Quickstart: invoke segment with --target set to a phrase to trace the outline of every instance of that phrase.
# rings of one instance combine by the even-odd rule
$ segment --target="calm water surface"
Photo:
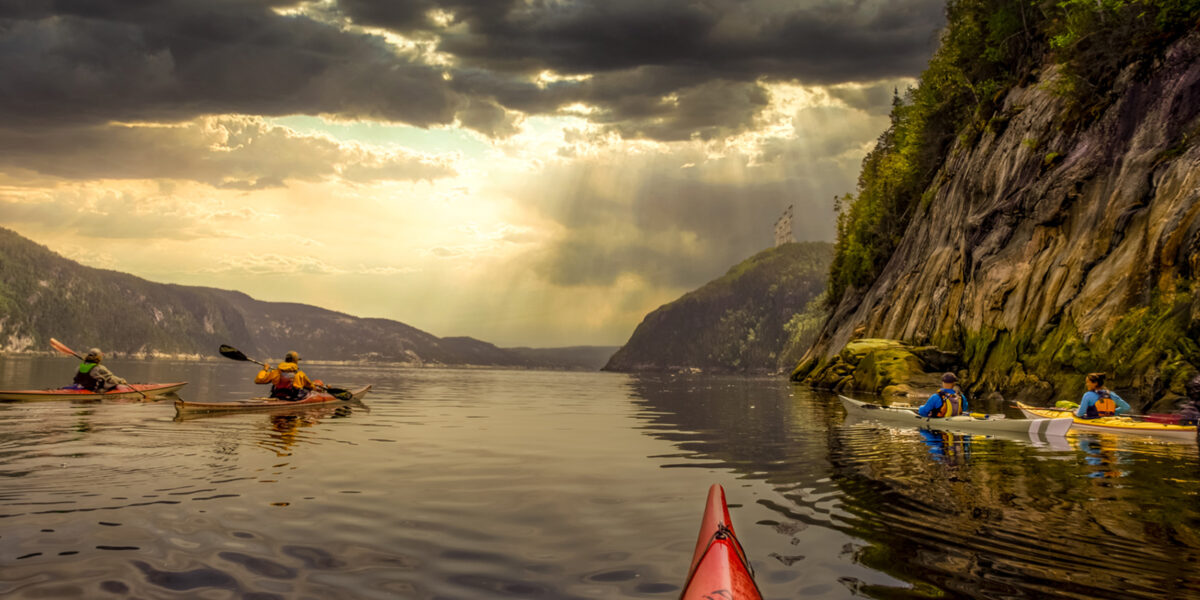
[[[677,598],[694,543],[708,485],[724,484],[736,526],[767,598],[1200,598],[1200,466],[1195,445],[1076,434],[1056,443],[934,434],[848,421],[836,400],[777,380],[478,370],[425,370],[309,365],[307,371],[337,386],[371,382],[375,388],[362,404],[269,414],[248,413],[177,420],[170,402],[77,404],[58,402],[0,404],[0,596],[7,598]],[[180,396],[190,400],[229,400],[251,396],[254,370],[243,363],[113,362],[114,370],[132,380],[189,380]],[[75,367],[65,359],[0,357],[0,388],[57,386]]]

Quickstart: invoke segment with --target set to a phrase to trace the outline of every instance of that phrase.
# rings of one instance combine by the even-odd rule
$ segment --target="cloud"
[[[519,2],[512,0],[340,0],[317,4],[215,0],[166,0],[152,3],[10,3],[0,8],[0,126],[51,128],[94,126],[112,122],[181,122],[205,115],[240,114],[271,116],[302,114],[408,123],[423,127],[459,123],[494,138],[511,136],[523,116],[559,114],[570,105],[593,107],[589,118],[624,136],[659,140],[710,139],[751,128],[765,103],[764,84],[779,81],[837,84],[913,76],[920,71],[936,44],[936,32],[943,21],[943,0],[884,0],[783,2],[776,0],[709,0],[705,2],[622,0]]]
[[[333,113],[344,117],[404,122],[420,126],[451,123],[462,99],[448,88],[442,69],[398,50],[380,36],[351,31],[300,15],[280,15],[266,3],[223,0],[165,0],[147,3],[8,3],[0,9],[0,73],[0,123],[10,126],[61,127],[65,125],[93,125],[116,121],[181,121],[212,114],[284,115]]]
[[[270,276],[293,275],[322,275],[345,274],[345,270],[332,266],[313,256],[299,255],[284,255],[267,253],[238,256],[227,256],[219,259],[216,264],[203,271],[211,273],[219,273],[240,272],[253,275]]]
[[[358,184],[384,180],[417,180],[447,177],[455,173],[449,158],[338,143],[328,137],[298,134],[286,128],[270,125],[255,117],[210,117],[175,125],[140,125],[118,124],[88,126],[75,129],[0,130],[0,147],[17,148],[21,151],[0,154],[0,170],[22,169],[44,175],[77,180],[167,179],[196,181],[224,189],[249,190],[282,186],[289,180],[314,181],[338,176]]]
[[[0,192],[0,211],[7,223],[27,223],[54,230],[69,230],[79,236],[103,239],[155,239],[166,238],[182,240],[205,238],[235,237],[232,226],[269,218],[250,207],[228,205],[219,201],[197,202],[180,201],[168,192],[146,188],[151,186],[135,186],[123,189],[101,188],[85,184],[37,191],[24,190]]]
[[[394,1],[342,0],[338,5],[354,22],[412,33],[440,36],[439,51],[452,55],[465,64],[497,71],[534,72],[543,69],[569,74],[611,72],[647,66],[700,67],[711,74],[708,79],[753,80],[762,75],[821,84],[908,75],[920,71],[936,43],[936,31],[944,20],[942,0],[883,0],[782,2],[778,0],[709,0],[703,3],[678,0],[580,0],[568,2],[518,2],[514,0],[402,0]],[[453,18],[435,19],[439,13]]]

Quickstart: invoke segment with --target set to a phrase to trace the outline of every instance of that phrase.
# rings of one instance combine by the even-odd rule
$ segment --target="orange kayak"
[[[37,390],[14,390],[0,391],[0,401],[27,401],[60,400],[87,401],[113,399],[135,399],[150,398],[175,392],[186,385],[186,381],[177,383],[145,384],[137,384],[119,385],[113,389],[106,392],[96,392],[82,389],[66,388],[57,388]]]
[[[249,400],[220,402],[196,402],[177,400],[175,406],[178,413],[218,412],[227,411],[277,409],[335,403],[349,401],[360,400],[372,387],[368,385],[354,390],[348,390],[353,398],[339,398],[326,392],[316,391],[310,392],[303,400],[289,401],[272,398],[254,398]]]
[[[753,578],[753,573],[748,560],[733,530],[723,488],[717,483],[710,487],[706,506],[696,546],[681,600],[761,600],[762,596]]]

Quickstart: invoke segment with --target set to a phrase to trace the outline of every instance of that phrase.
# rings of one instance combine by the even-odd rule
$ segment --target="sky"
[[[471,336],[504,346],[622,345],[647,313],[706,283],[773,243],[773,223],[792,204],[798,241],[833,241],[835,234],[834,196],[854,191],[861,160],[886,128],[893,93],[913,85],[935,48],[944,17],[943,0],[330,0],[299,3],[281,0],[0,0],[0,224],[85,265],[127,272],[153,281],[241,290],[261,300],[301,302],[355,315],[395,319],[439,336]]]

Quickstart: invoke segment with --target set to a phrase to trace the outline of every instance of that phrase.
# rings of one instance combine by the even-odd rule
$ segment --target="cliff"
[[[12,231],[0,227],[0,352],[47,351],[49,337],[56,337],[78,350],[94,345],[116,354],[144,356],[167,355],[215,356],[219,344],[231,344],[251,356],[280,358],[285,350],[296,350],[309,360],[374,360],[418,365],[487,366],[597,370],[616,348],[585,347],[536,350],[525,348],[506,349],[468,337],[440,338],[405,324],[387,319],[357,317],[304,304],[258,301],[243,293],[210,288],[155,283],[123,273],[86,267],[62,257]]]
[[[919,195],[892,251],[874,277],[857,286],[849,284],[793,378],[815,381],[829,376],[822,371],[850,341],[860,337],[897,339],[960,353],[971,390],[998,390],[1007,397],[1047,402],[1056,398],[1078,399],[1086,372],[1108,371],[1111,387],[1130,391],[1143,409],[1166,409],[1183,394],[1182,384],[1200,368],[1200,297],[1200,131],[1200,35],[1193,27],[1161,49],[1113,67],[1109,84],[1094,92],[1102,101],[1089,104],[1070,94],[1071,64],[1049,54],[1041,66],[1018,75],[1021,80],[997,96],[996,111],[978,133],[960,133]]]
[[[785,244],[762,252],[732,268],[723,276],[650,313],[636,329],[630,339],[609,361],[604,371],[658,371],[699,369],[708,372],[773,372],[790,369],[816,333],[816,327],[825,316],[820,301],[814,302],[824,289],[833,247],[829,243],[808,242]]]

